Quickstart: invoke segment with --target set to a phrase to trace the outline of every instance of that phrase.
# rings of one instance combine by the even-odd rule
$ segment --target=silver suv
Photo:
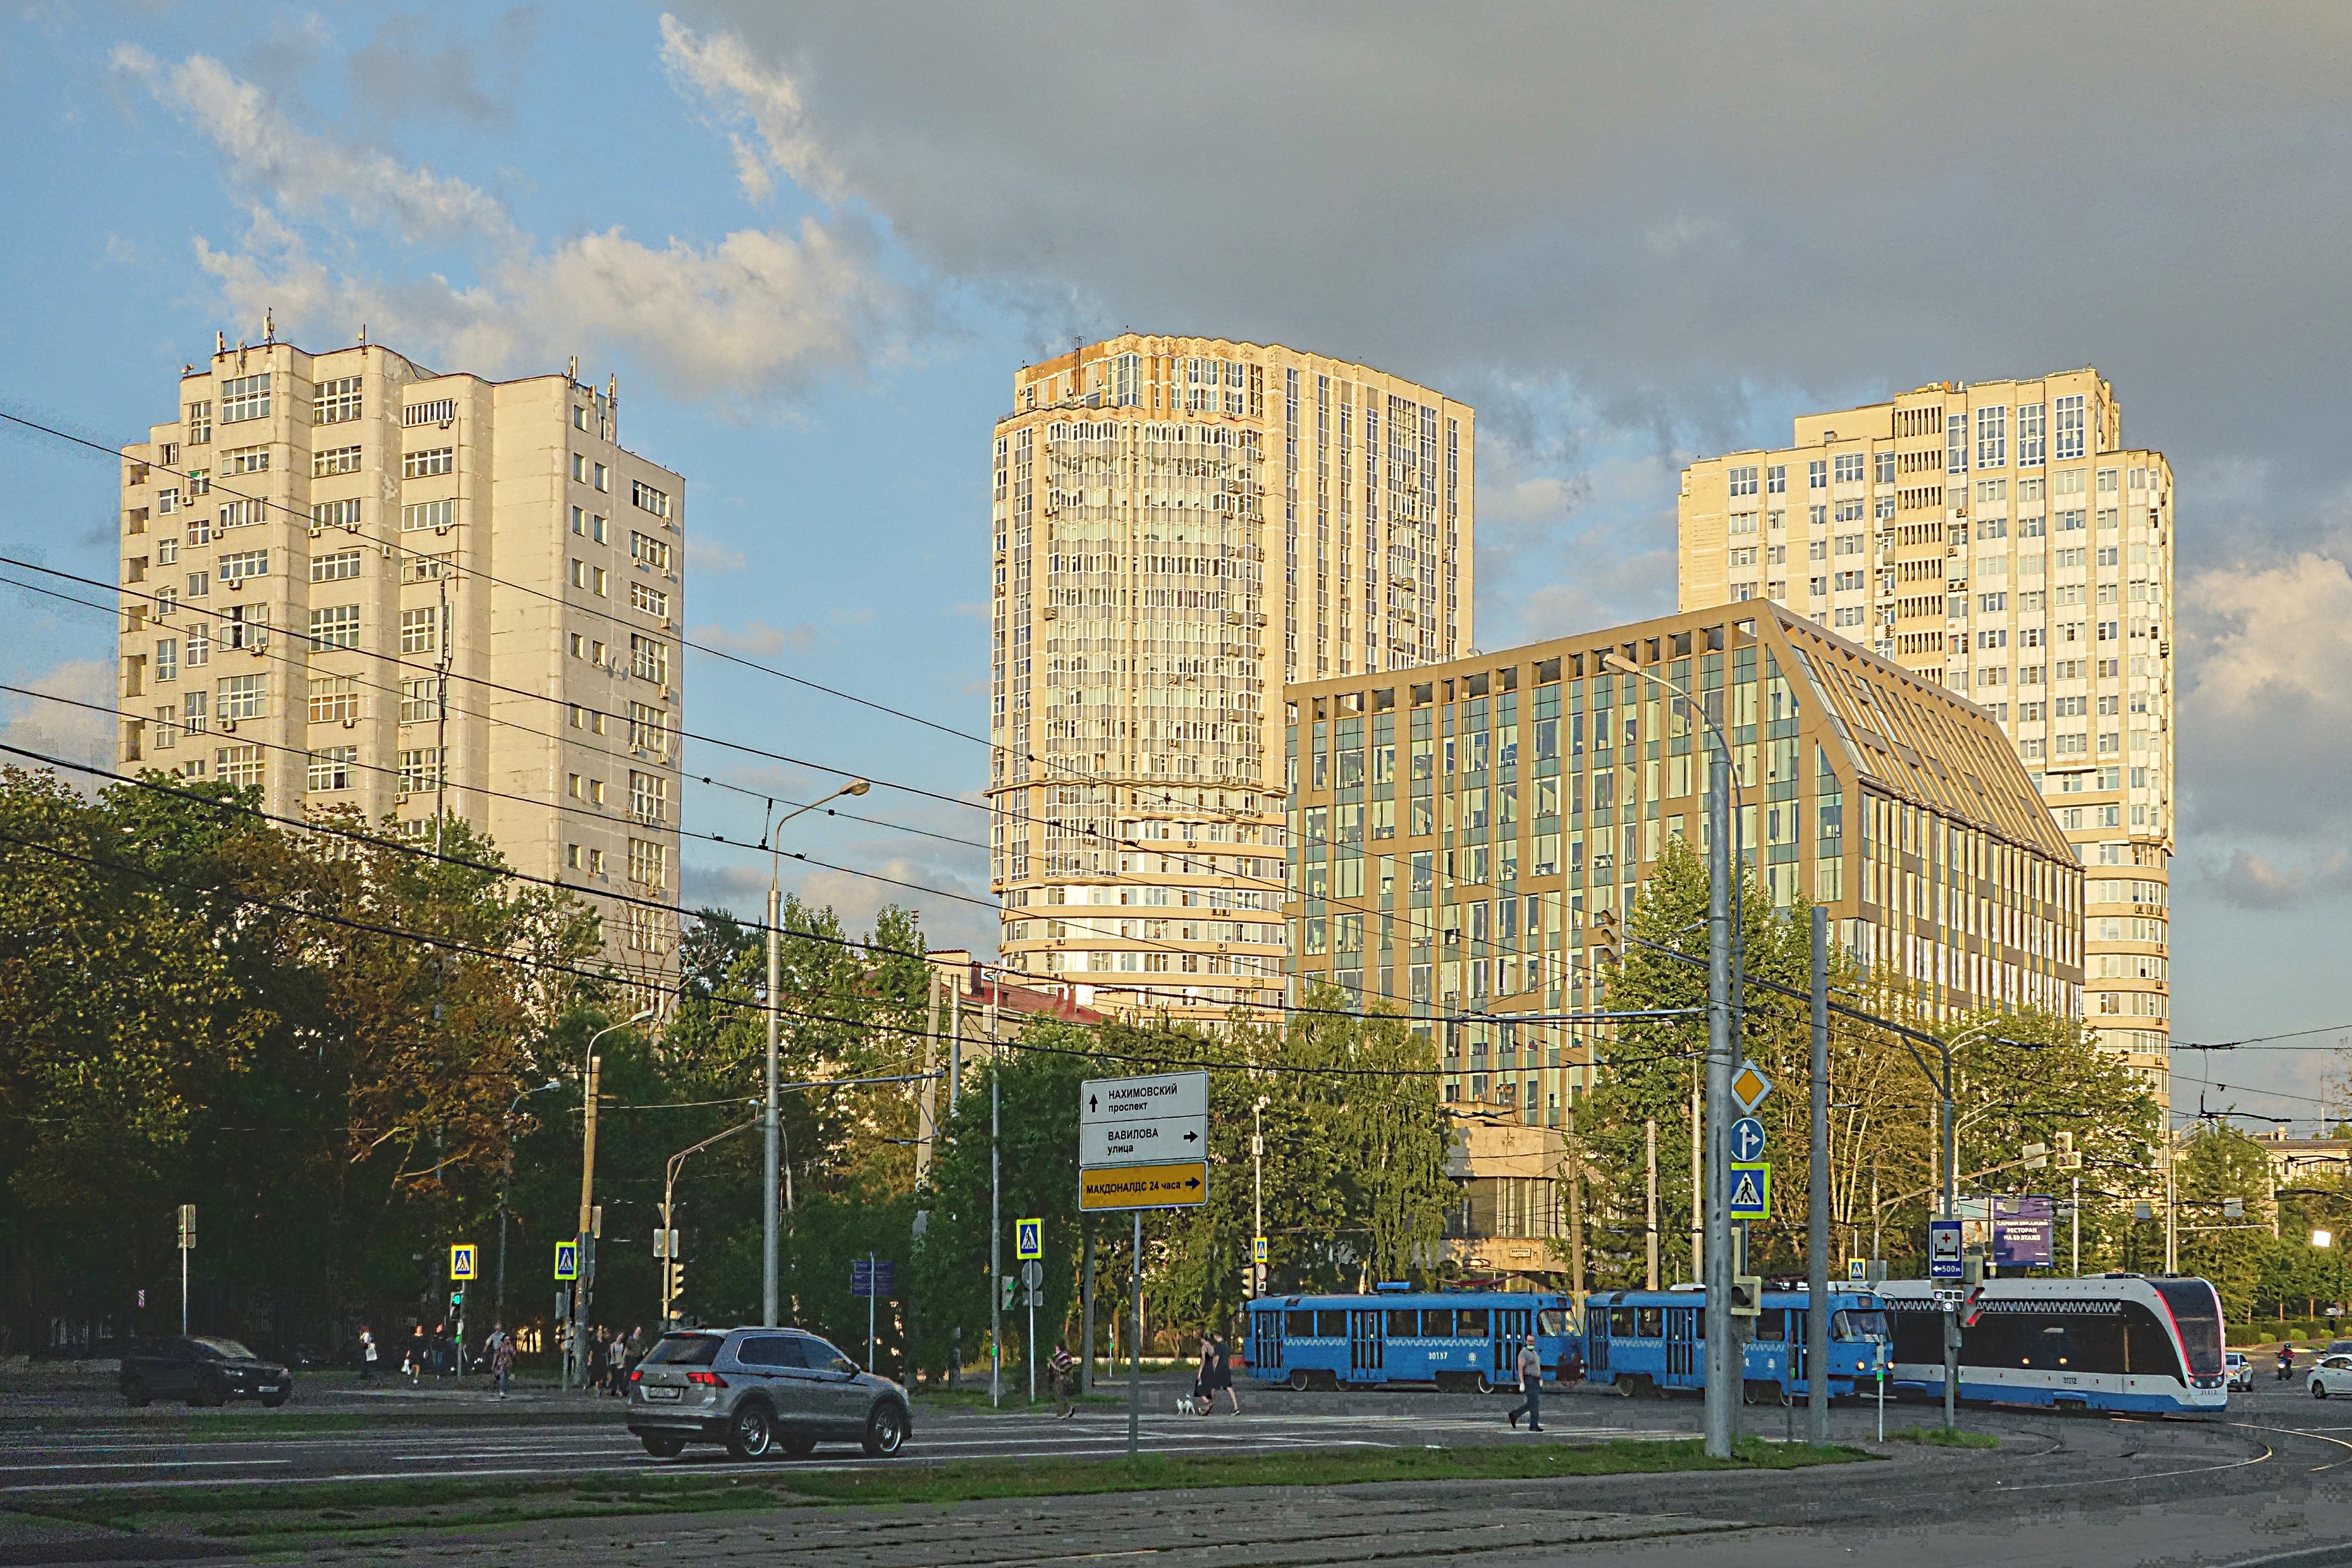
[[[736,1459],[758,1458],[777,1447],[795,1458],[806,1455],[818,1441],[856,1441],[870,1457],[896,1455],[912,1430],[906,1391],[898,1384],[861,1369],[830,1343],[806,1331],[788,1329],[737,1328],[676,1331],[661,1339],[629,1376],[627,1425],[651,1456],[675,1458],[689,1441],[721,1441]]]

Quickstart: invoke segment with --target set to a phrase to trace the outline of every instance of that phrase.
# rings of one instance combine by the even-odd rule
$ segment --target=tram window
[[[1636,1331],[1636,1313],[1634,1309],[1630,1307],[1614,1307],[1608,1310],[1610,1334],[1613,1338],[1633,1338]]]
[[[1311,1310],[1292,1310],[1284,1314],[1286,1321],[1286,1331],[1288,1337],[1313,1337],[1316,1332],[1315,1312]]]
[[[1454,1314],[1453,1309],[1423,1309],[1421,1314],[1421,1335],[1430,1338],[1453,1338],[1454,1333]]]
[[[1648,1339],[1661,1338],[1663,1334],[1663,1310],[1658,1307],[1639,1307],[1637,1310],[1637,1337]]]
[[[1345,1338],[1348,1333],[1346,1310],[1319,1310],[1315,1313],[1317,1337]]]
[[[1538,1313],[1538,1333],[1545,1336],[1561,1336],[1572,1332],[1569,1312],[1562,1309],[1545,1309]]]
[[[2053,1371],[2070,1368],[2074,1363],[2072,1338],[2067,1326],[2062,1323],[2044,1324],[2028,1342],[2024,1363],[2036,1369]]]
[[[1456,1315],[1456,1332],[1459,1337],[1483,1339],[1488,1336],[1488,1309],[1460,1309]]]
[[[1386,1314],[1387,1324],[1386,1336],[1392,1339],[1412,1339],[1419,1336],[1419,1314],[1415,1310],[1389,1310]]]
[[[1902,1311],[1892,1316],[1895,1360],[1899,1363],[1940,1363],[1944,1353],[1942,1346],[1942,1313],[1934,1311]]]
[[[1886,1316],[1884,1312],[1863,1310],[1839,1310],[1832,1315],[1832,1338],[1842,1342],[1885,1341],[1888,1336]]]
[[[1753,1338],[1759,1342],[1783,1342],[1787,1334],[1786,1321],[1787,1314],[1784,1310],[1770,1310],[1762,1312],[1758,1320],[1757,1331]]]

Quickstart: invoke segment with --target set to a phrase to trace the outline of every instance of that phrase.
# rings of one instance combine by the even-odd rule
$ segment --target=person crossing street
[[[1518,1383],[1524,1397],[1523,1403],[1509,1413],[1509,1423],[1515,1430],[1522,1415],[1528,1416],[1528,1431],[1543,1431],[1540,1420],[1540,1398],[1543,1372],[1540,1352],[1534,1339],[1530,1336],[1523,1342],[1517,1357],[1516,1369]]]

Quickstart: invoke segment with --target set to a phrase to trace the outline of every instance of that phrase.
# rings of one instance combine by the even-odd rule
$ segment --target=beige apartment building
[[[1603,664],[1615,659],[1696,695],[1729,734],[1737,768],[1738,840],[1748,866],[1783,906],[1801,894],[1827,907],[1843,947],[1911,979],[1928,1008],[2032,1004],[2071,1015],[2081,1006],[2084,872],[1998,723],[1984,709],[1769,600],[1703,609],[1412,669],[1299,682],[1286,694],[1285,754],[1300,783],[1289,804],[1291,960],[1300,996],[1318,983],[1403,1013],[1439,1041],[1445,1100],[1551,1128],[1591,1083],[1595,1058],[1589,1026],[1556,1018],[1599,1005],[1590,937],[1598,924],[1622,925],[1664,847],[1679,837],[1706,847],[1706,750],[1689,710],[1652,680]]]
[[[2084,1012],[2103,1046],[2129,1063],[2168,1102],[2168,864],[2173,849],[2173,500],[2170,469],[2161,452],[2125,446],[2113,387],[2087,368],[2029,380],[1932,384],[1868,406],[1798,417],[1789,448],[1712,457],[1685,469],[1679,505],[1679,604],[1685,609],[1762,600],[1783,605],[1978,704],[1997,721],[2085,868]]]
[[[119,764],[261,786],[265,809],[289,816],[341,805],[427,842],[442,812],[478,826],[520,872],[563,880],[602,913],[607,960],[640,987],[674,984],[677,965],[684,481],[618,445],[616,394],[580,384],[575,371],[502,382],[427,370],[388,348],[365,342],[317,354],[278,341],[217,350],[180,377],[172,417],[124,449]]]
[[[1290,786],[1267,729],[1284,681],[1390,671],[1458,655],[1472,643],[1473,411],[1432,390],[1359,364],[1275,345],[1128,333],[1022,370],[993,437],[992,766],[992,885],[1001,897],[1003,960],[1016,973],[1074,984],[1085,1006],[1205,1016],[1277,1001],[1283,981],[1282,830]]]

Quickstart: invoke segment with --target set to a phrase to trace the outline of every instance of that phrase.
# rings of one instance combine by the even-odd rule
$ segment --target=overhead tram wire
[[[700,643],[680,634],[676,639],[683,647],[915,724],[996,751],[1003,750],[983,737]],[[576,605],[545,590],[504,579],[479,568],[448,563],[446,571],[541,599],[619,626],[637,627],[613,611]],[[120,451],[96,440],[1,409],[1,420],[90,451],[118,463],[124,460]],[[253,495],[215,479],[208,479],[209,489],[288,516],[306,529],[314,525],[309,512],[269,497]],[[1022,760],[1058,772],[1066,784],[1099,783],[1093,775],[1076,772],[1024,750]],[[1241,809],[1191,805],[1162,791],[1157,802],[1176,808],[1238,816]],[[375,534],[347,525],[339,525],[348,536],[364,539],[381,550],[414,553]],[[150,460],[149,469],[186,479],[189,471]],[[993,809],[977,803],[958,802],[974,809]]]

